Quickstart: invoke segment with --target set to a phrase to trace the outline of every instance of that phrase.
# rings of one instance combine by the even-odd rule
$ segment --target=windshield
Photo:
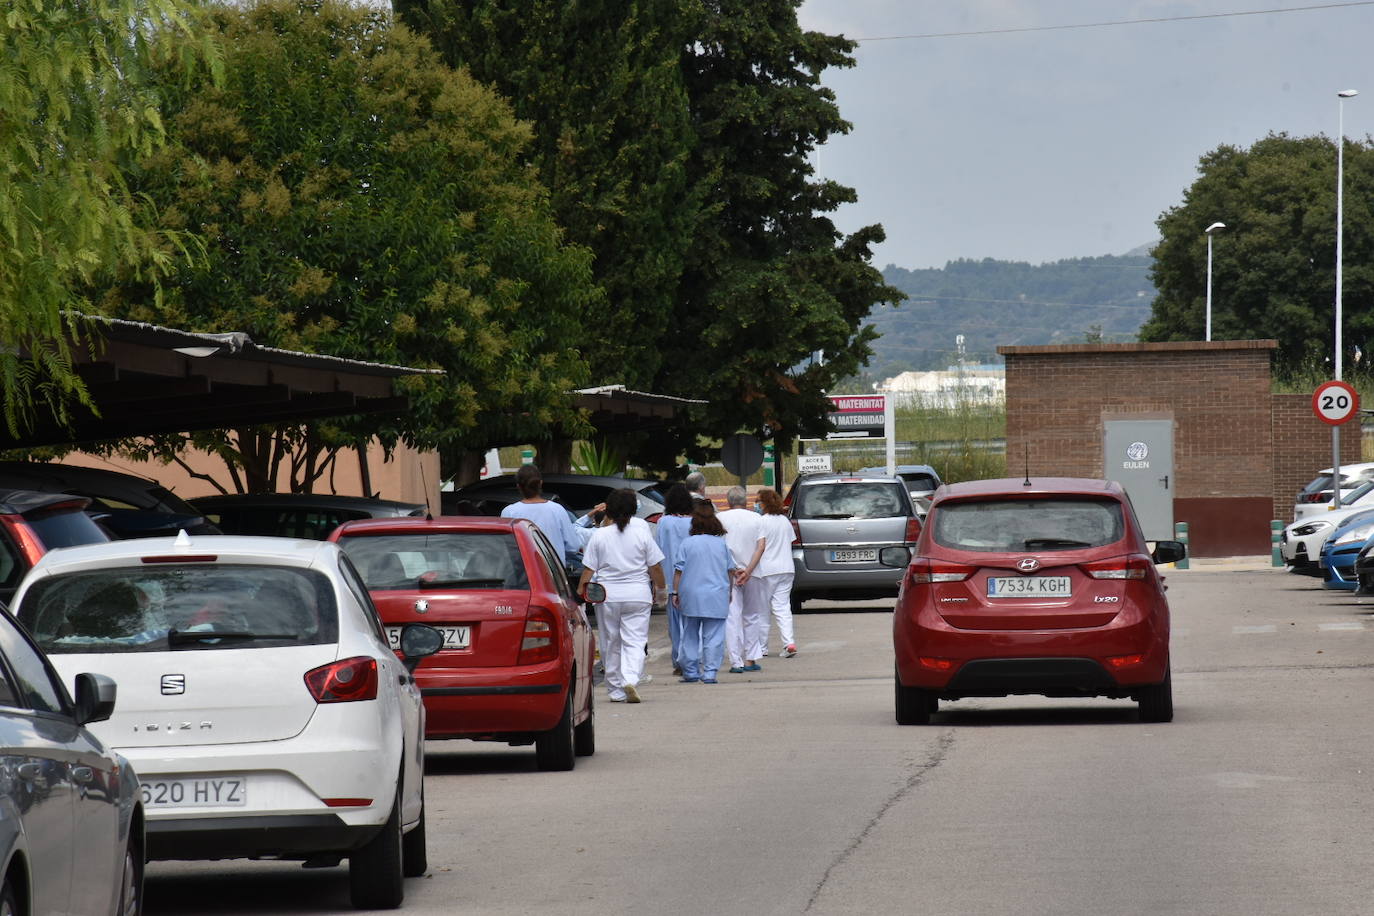
[[[1343,505],[1352,505],[1358,502],[1374,489],[1374,481],[1366,481],[1360,485],[1349,494],[1343,497],[1341,501]]]
[[[461,533],[423,533],[344,537],[338,543],[357,568],[369,590],[405,590],[433,588],[529,589],[528,582],[516,539],[509,531]]]
[[[933,532],[936,543],[956,549],[985,552],[1017,552],[1027,550],[1064,550],[1103,546],[1122,539],[1125,532],[1121,507],[1115,500],[1040,498],[958,502],[948,502],[939,506]]]
[[[793,517],[799,519],[849,519],[886,518],[912,515],[911,500],[903,484],[893,481],[837,481],[832,483],[821,483],[803,486],[799,490]]]
[[[42,649],[53,654],[88,652],[115,653],[199,649],[252,648],[323,644],[337,641],[337,611],[330,582],[321,573],[284,567],[231,564],[172,564],[93,570],[41,579],[26,593],[15,615],[31,632]]]

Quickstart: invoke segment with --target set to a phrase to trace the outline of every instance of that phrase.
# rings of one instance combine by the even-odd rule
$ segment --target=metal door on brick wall
[[[1151,540],[1172,539],[1174,528],[1173,505],[1174,480],[1173,459],[1173,421],[1166,419],[1105,421],[1104,426],[1104,477],[1121,483],[1129,495],[1146,537]]]

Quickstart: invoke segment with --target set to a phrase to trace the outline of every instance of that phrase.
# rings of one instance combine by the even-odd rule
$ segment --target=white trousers
[[[795,643],[790,596],[795,573],[788,572],[752,578],[751,583],[758,581],[761,595],[760,600],[761,607],[771,609],[772,617],[777,626],[784,647]],[[762,628],[762,652],[767,652],[770,630],[766,609],[760,615],[763,621]]]
[[[645,665],[645,651],[650,623],[651,604],[647,602],[607,602],[596,605],[600,650],[609,696],[613,701],[625,698],[625,684],[639,685]]]
[[[759,578],[751,577],[742,588],[732,588],[729,612],[726,623],[725,639],[726,651],[732,667],[743,667],[746,660],[756,660],[762,658],[768,633],[768,603]]]

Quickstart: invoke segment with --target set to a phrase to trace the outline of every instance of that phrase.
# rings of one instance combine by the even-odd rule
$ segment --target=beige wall
[[[440,469],[437,452],[420,452],[403,445],[396,447],[390,460],[386,460],[381,447],[375,443],[369,451],[368,464],[374,493],[381,498],[420,503],[427,501],[435,513],[439,512]],[[176,464],[165,465],[155,462],[139,462],[74,452],[62,459],[63,463],[110,469],[154,479],[183,498],[211,495],[220,492],[212,483],[196,477]],[[332,472],[316,482],[314,492],[347,495],[363,495],[357,452],[340,452]],[[195,472],[207,474],[221,483],[225,490],[234,492],[231,478],[223,462],[215,456],[194,451],[186,457]]]

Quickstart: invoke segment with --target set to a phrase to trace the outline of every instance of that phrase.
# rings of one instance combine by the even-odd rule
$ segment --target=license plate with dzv
[[[444,638],[444,649],[464,649],[470,646],[470,626],[453,626],[435,625],[434,628],[440,631]],[[390,646],[394,650],[399,650],[402,627],[391,626],[386,628]]]

